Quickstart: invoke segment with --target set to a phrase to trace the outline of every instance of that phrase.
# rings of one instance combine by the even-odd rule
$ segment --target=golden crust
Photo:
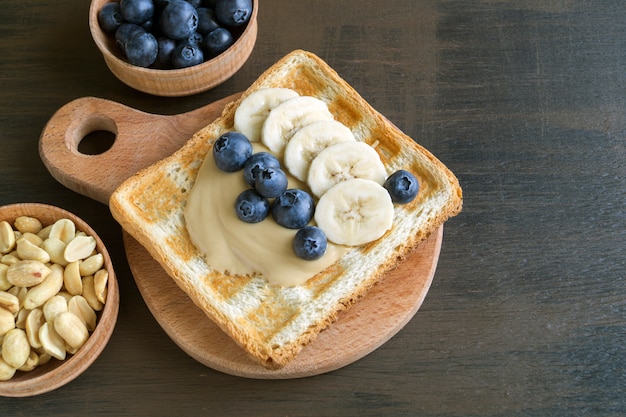
[[[110,206],[113,216],[131,236],[140,242],[191,299],[253,358],[268,368],[281,368],[297,355],[300,350],[333,322],[339,313],[355,303],[445,221],[461,211],[462,192],[456,177],[434,156],[403,133],[375,110],[327,64],[311,53],[297,50],[284,57],[262,74],[239,99],[227,105],[220,117],[193,136],[179,151],[128,179],[111,195]],[[389,172],[402,168],[410,170],[419,178],[421,186],[419,195],[412,203],[397,209],[393,228],[382,239],[351,251],[335,264],[297,288],[283,288],[271,286],[261,278],[225,275],[210,268],[191,242],[184,225],[183,209],[201,163],[215,140],[221,133],[233,129],[235,111],[241,99],[253,91],[266,87],[285,87],[325,100],[336,119],[350,128],[358,139],[374,146]]]

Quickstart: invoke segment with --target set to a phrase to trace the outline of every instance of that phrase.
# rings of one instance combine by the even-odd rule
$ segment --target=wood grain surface
[[[33,398],[0,398],[0,415],[7,416],[486,416],[626,416],[626,273],[626,141],[626,9],[622,0],[531,0],[473,1],[465,0],[313,1],[264,0],[259,7],[257,44],[247,63],[230,80],[212,90],[190,97],[162,98],[135,91],[114,78],[88,34],[88,0],[4,0],[0,14],[0,204],[39,201],[63,207],[88,221],[107,245],[117,273],[120,295],[119,321],[106,348],[89,369],[64,387]],[[421,309],[398,334],[378,349],[353,364],[320,376],[289,380],[262,380],[241,378],[206,368],[173,342],[152,315],[132,277],[124,249],[122,232],[105,205],[69,189],[52,177],[39,157],[38,140],[48,120],[62,106],[84,96],[107,99],[148,113],[171,115],[188,112],[245,89],[261,72],[283,55],[298,47],[318,54],[384,115],[449,166],[459,178],[465,194],[464,211],[447,223],[436,273]]]

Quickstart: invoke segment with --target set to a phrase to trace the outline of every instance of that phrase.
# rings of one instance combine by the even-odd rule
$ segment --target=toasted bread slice
[[[242,98],[261,87],[285,87],[293,89],[302,95],[314,96],[326,102],[335,118],[350,128],[357,139],[375,147],[390,174],[398,169],[407,169],[416,175],[420,182],[420,191],[413,203],[395,206],[395,216],[393,228],[377,241],[351,250],[332,265],[302,285],[291,287],[272,286],[261,276],[234,276],[213,269],[192,243],[186,229],[183,211],[200,166],[217,138],[224,132],[233,130],[234,114],[240,99],[226,106],[221,116],[192,137],[180,150],[129,178],[114,192],[110,200],[110,208],[114,217],[128,233],[141,243],[188,296],[253,358],[268,368],[281,368],[336,319],[338,313],[346,309],[363,296],[418,245],[449,218],[460,212],[462,204],[462,191],[455,176],[438,160],[376,111],[326,63],[311,53],[297,50],[282,58],[259,77],[243,94]]]

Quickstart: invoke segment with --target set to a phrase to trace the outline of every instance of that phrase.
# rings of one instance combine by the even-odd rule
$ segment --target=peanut
[[[0,357],[0,381],[7,381],[11,379],[14,375],[17,369],[9,365]]]
[[[72,295],[65,291],[61,291],[56,295],[63,297],[69,304],[69,302],[73,296],[74,295]]]
[[[0,337],[4,336],[7,332],[14,328],[15,328],[15,317],[12,313],[5,309],[0,307]]]
[[[64,252],[64,256],[67,262],[71,262],[87,258],[92,254],[96,246],[96,241],[94,237],[88,236],[77,236],[68,243]]]
[[[56,331],[52,322],[46,322],[39,328],[39,337],[44,351],[53,357],[60,360],[64,360],[66,356],[65,342],[61,336]]]
[[[74,295],[78,295],[82,294],[83,290],[83,285],[82,278],[80,274],[79,265],[79,261],[73,261],[66,265],[63,275],[63,279],[65,288],[69,294]]]
[[[52,227],[52,225],[48,225],[48,226],[42,228],[37,234],[42,240],[45,240],[49,238],[50,231]]]
[[[42,239],[36,234],[28,232],[22,234],[19,238],[16,238],[16,244],[18,239],[25,239],[29,241],[35,245],[36,246],[40,247],[44,239]]]
[[[42,305],[61,290],[64,282],[64,271],[63,267],[57,264],[53,264],[50,268],[51,272],[40,284],[29,289],[23,301],[23,308],[31,310]]]
[[[66,247],[66,243],[57,238],[48,238],[43,241],[41,247],[50,255],[50,261],[65,267],[69,263],[65,260],[64,253]]]
[[[16,324],[15,322],[16,327],[21,329],[25,329],[25,322],[27,317],[30,312],[31,311],[24,308],[20,308],[15,318],[16,318]]]
[[[50,272],[49,268],[41,262],[32,260],[20,260],[8,268],[7,273],[7,280],[16,286],[27,287],[37,285],[43,281]]]
[[[41,347],[41,342],[39,338],[39,330],[41,326],[45,323],[44,315],[41,309],[34,309],[28,314],[25,325],[25,328],[28,339],[31,346],[36,349]]]
[[[72,355],[78,352],[79,348],[75,348],[70,345],[66,342],[65,348],[67,353]]]
[[[19,310],[20,305],[18,297],[8,292],[4,291],[0,291],[0,307],[4,308],[13,314],[16,314]]]
[[[107,292],[108,276],[108,271],[105,269],[100,269],[94,276],[94,290],[97,298],[102,304],[106,303]]]
[[[26,287],[14,286],[7,290],[7,292],[17,297],[21,307],[26,294],[28,289]]]
[[[104,266],[104,256],[100,253],[96,254],[91,256],[86,259],[79,264],[80,275],[83,276],[93,275]]]
[[[60,219],[55,222],[50,229],[49,238],[57,238],[66,243],[66,244],[70,242],[75,236],[76,231],[75,225],[71,220],[67,219]]]
[[[5,334],[2,344],[2,359],[9,365],[15,368],[19,368],[26,363],[30,353],[30,346],[25,332],[21,329],[14,328]]]
[[[11,252],[4,255],[0,258],[0,262],[1,262],[6,265],[10,266],[20,261],[20,259],[15,252]]]
[[[35,234],[39,232],[43,227],[40,221],[36,218],[28,216],[21,216],[15,219],[14,225],[17,230],[23,233],[31,233]]]
[[[96,314],[84,297],[77,295],[72,297],[68,303],[68,310],[78,316],[83,322],[86,326],[89,331],[93,331],[95,329],[97,318]]]
[[[10,224],[5,221],[0,221],[0,253],[4,254],[8,253],[13,250],[15,243],[15,234]]]
[[[34,351],[31,350],[28,357],[26,361],[22,366],[18,368],[19,371],[28,372],[33,370],[38,366],[39,362],[39,358],[38,354]]]
[[[88,330],[82,320],[72,312],[67,311],[57,315],[54,321],[54,327],[58,334],[64,339],[67,344],[73,348],[78,349],[84,345],[89,336]]]
[[[103,307],[103,303],[99,300],[96,293],[94,280],[94,276],[88,276],[83,278],[83,291],[82,295],[93,309],[96,311],[100,311]]]
[[[45,302],[43,306],[43,313],[46,321],[50,322],[54,321],[55,317],[59,314],[68,310],[67,302],[63,296],[55,295]]]
[[[45,264],[50,261],[50,255],[43,249],[37,245],[27,238],[23,237],[17,241],[17,255],[23,260],[33,260],[38,261]]]
[[[43,348],[42,347],[41,352],[37,352],[38,356],[38,364],[39,366],[47,364],[50,360],[51,359],[51,355],[43,350]]]
[[[2,263],[0,263],[0,291],[3,291],[7,290],[13,286],[14,285],[10,283],[7,278],[7,274],[6,273],[9,267],[6,265]]]

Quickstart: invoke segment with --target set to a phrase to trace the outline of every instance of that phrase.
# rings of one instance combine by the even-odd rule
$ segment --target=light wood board
[[[295,360],[282,369],[268,370],[254,361],[198,309],[140,244],[126,233],[123,234],[126,252],[132,273],[143,298],[155,318],[169,336],[181,349],[204,365],[225,373],[250,378],[275,379],[297,378],[315,375],[338,369],[366,356],[397,334],[414,315],[422,304],[434,276],[443,237],[443,226],[419,247],[364,298],[349,310],[340,315],[337,321],[301,352]],[[72,190],[106,204],[112,192],[126,179],[141,169],[171,154],[195,133],[218,116],[226,104],[239,96],[233,95],[190,112],[171,116],[148,114],[111,101],[90,97],[78,99],[59,109],[44,128],[40,140],[40,157],[50,172],[59,182]],[[98,155],[85,155],[78,152],[78,145],[85,136],[97,130],[109,131],[117,135],[110,150]]]

